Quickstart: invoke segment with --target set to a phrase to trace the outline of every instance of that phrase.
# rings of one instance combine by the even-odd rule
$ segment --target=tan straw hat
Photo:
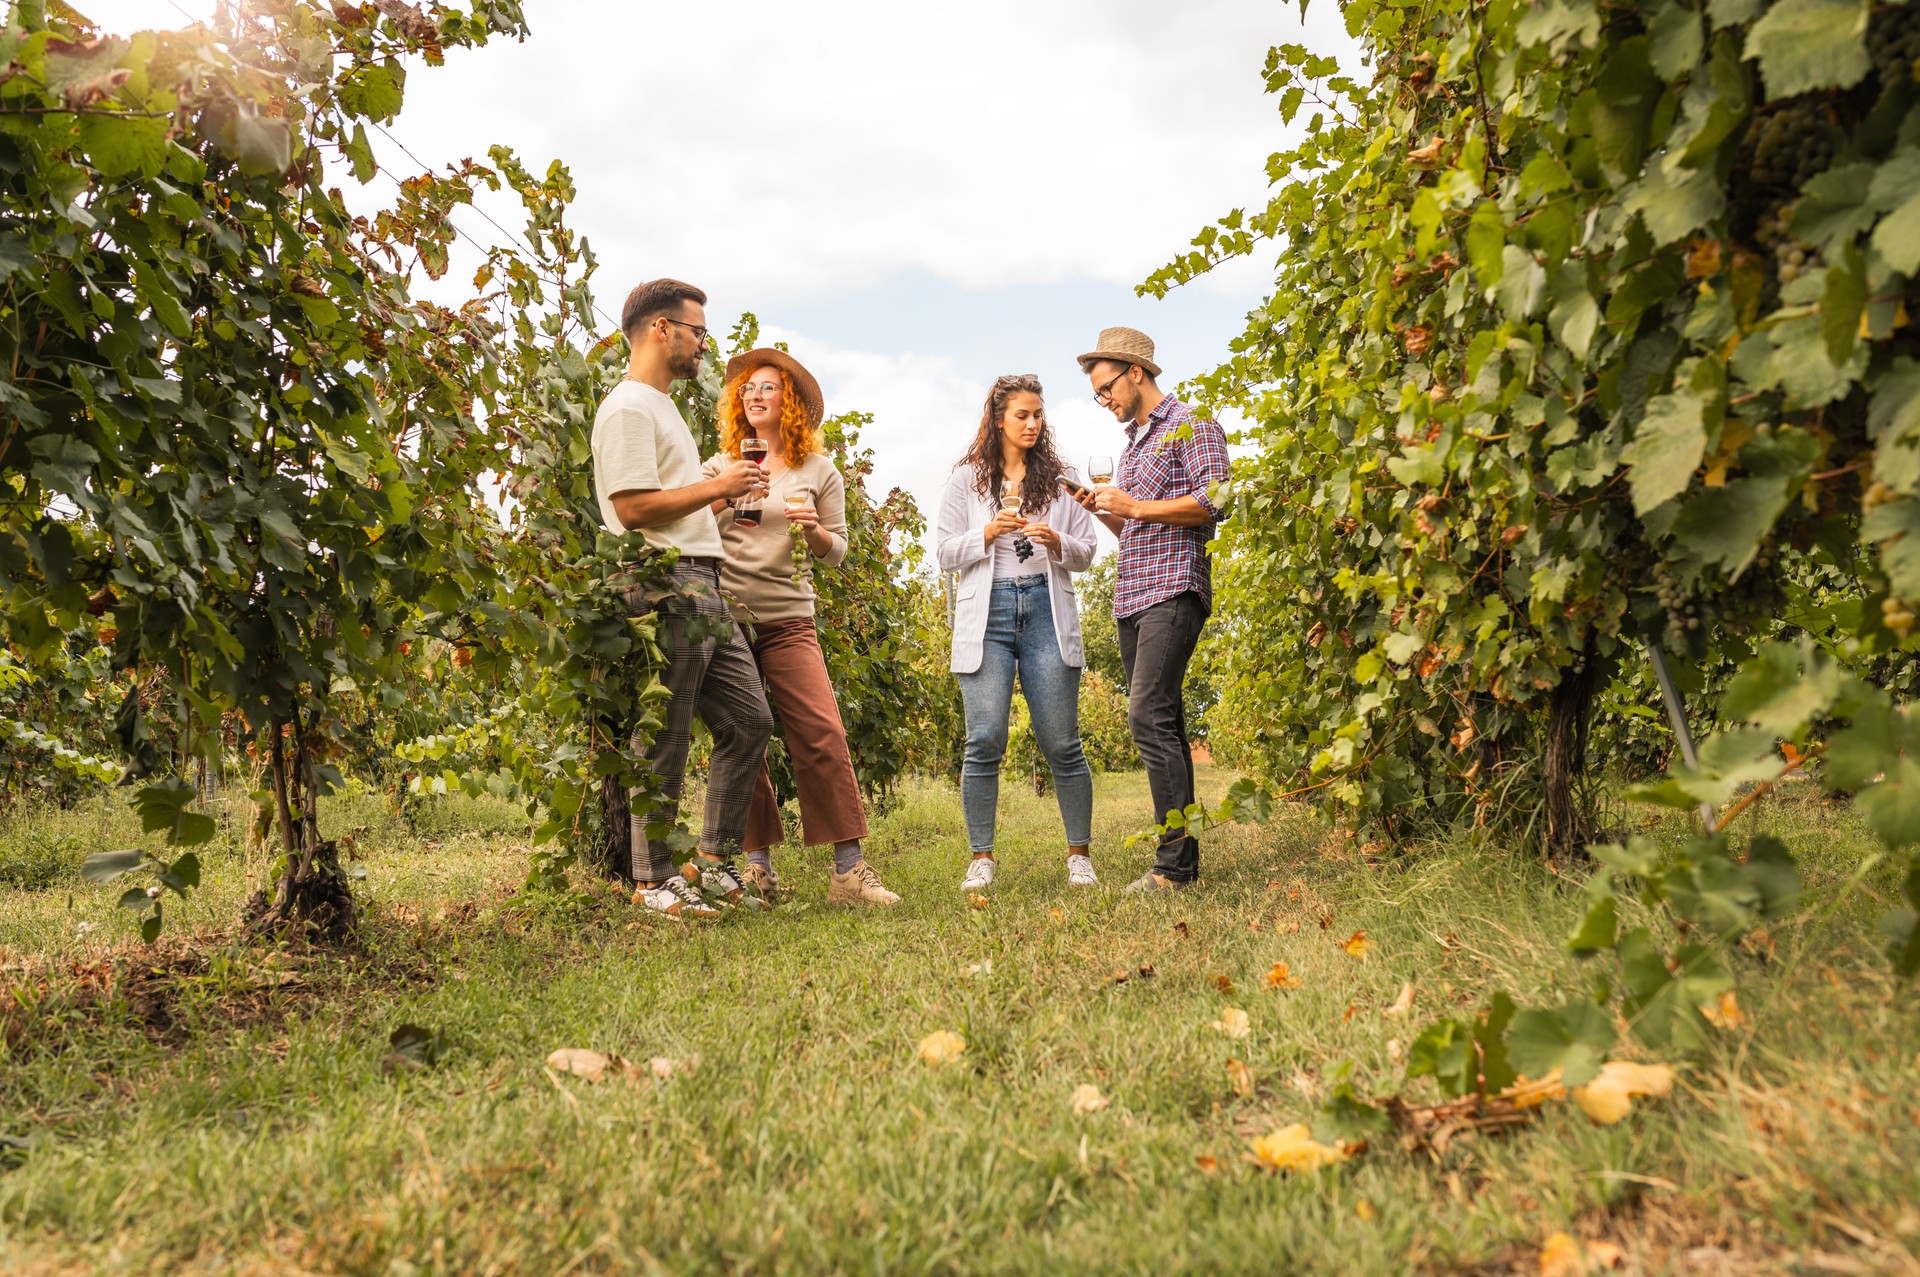
[[[819,384],[810,372],[787,352],[773,348],[759,348],[733,357],[728,361],[724,377],[729,384],[742,374],[759,367],[771,366],[780,369],[794,387],[807,414],[810,429],[818,430],[824,418],[824,400]]]
[[[1125,327],[1110,327],[1102,330],[1095,349],[1078,357],[1078,362],[1084,373],[1094,361],[1104,360],[1139,365],[1151,376],[1157,378],[1161,370],[1154,360],[1154,342],[1141,331]]]

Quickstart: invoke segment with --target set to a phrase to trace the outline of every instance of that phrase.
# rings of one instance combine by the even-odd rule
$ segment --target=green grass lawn
[[[905,903],[880,915],[825,909],[825,852],[782,851],[777,860],[793,896],[773,914],[691,925],[644,917],[610,893],[568,903],[517,896],[529,853],[512,808],[454,799],[404,827],[373,796],[336,803],[329,825],[356,831],[368,917],[362,954],[277,956],[228,944],[223,932],[261,868],[230,849],[209,856],[208,886],[148,951],[108,889],[78,881],[77,855],[130,843],[128,815],[103,809],[22,818],[0,834],[0,1131],[33,1141],[0,1169],[0,1271],[475,1273],[762,1271],[927,1272],[1529,1272],[1551,1232],[1619,1243],[1628,1272],[1913,1272],[1920,1268],[1920,1036],[1912,988],[1892,982],[1877,952],[1887,875],[1872,869],[1845,891],[1869,842],[1848,813],[1809,799],[1768,800],[1756,816],[1804,850],[1817,907],[1737,965],[1745,1023],[1684,1065],[1674,1095],[1601,1128],[1564,1102],[1509,1138],[1455,1142],[1439,1159],[1383,1140],[1347,1165],[1302,1178],[1267,1174],[1245,1160],[1250,1137],[1307,1116],[1343,1060],[1367,1094],[1397,1086],[1395,1056],[1432,1016],[1470,1013],[1496,987],[1531,1000],[1577,997],[1594,975],[1559,945],[1582,911],[1580,890],[1515,851],[1466,841],[1384,857],[1291,808],[1270,826],[1210,834],[1201,888],[1171,899],[1118,896],[1147,857],[1117,844],[1148,817],[1142,777],[1100,777],[1096,852],[1107,888],[1069,892],[1052,800],[1006,789],[1000,883],[983,909],[956,891],[966,852],[956,795],[946,786],[913,787],[877,826],[871,856]],[[542,1067],[560,1046],[698,1062],[665,1081],[589,1083]],[[440,1033],[441,1062],[421,1072],[382,1069],[390,1031],[405,1022]],[[967,1039],[960,1062],[936,1069],[915,1059],[921,1038],[942,1028]],[[1227,1006],[1249,1013],[1252,1035],[1234,1041],[1212,1027]],[[1094,1083],[1110,1105],[1076,1116],[1069,1096]],[[1274,992],[1262,977],[1280,960],[1302,983]],[[1203,768],[1204,797],[1217,798],[1232,776]],[[1362,929],[1374,945],[1358,960],[1338,944]],[[1251,1070],[1251,1094],[1234,1088],[1229,1059]],[[1390,1013],[1410,981],[1412,1012]]]

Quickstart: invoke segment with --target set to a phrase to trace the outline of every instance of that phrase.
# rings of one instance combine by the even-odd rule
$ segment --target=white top
[[[993,544],[993,580],[1017,578],[1024,575],[1036,574],[1044,569],[1030,556],[1025,562],[1019,558],[1014,536],[1006,535],[996,539]],[[1034,547],[1035,554],[1039,553],[1039,547]]]
[[[614,512],[611,496],[628,491],[662,491],[688,487],[703,481],[702,467],[695,439],[670,395],[627,377],[610,391],[598,409],[591,435],[595,488],[604,528],[616,534],[628,531]],[[641,530],[648,543],[664,549],[676,548],[690,555],[723,556],[724,546],[713,514],[705,503],[669,525]]]
[[[936,525],[936,555],[939,569],[957,573],[950,667],[956,673],[971,673],[981,666],[992,591],[995,557],[984,538],[984,528],[998,512],[998,505],[976,492],[974,471],[969,467],[955,470],[948,482]],[[1056,637],[1064,663],[1071,667],[1084,666],[1080,619],[1071,575],[1091,566],[1098,542],[1093,517],[1061,489],[1050,507],[1034,521],[1046,523],[1060,534],[1060,551],[1036,545],[1020,574],[1047,573]],[[1011,534],[996,539],[993,547],[1012,540]]]

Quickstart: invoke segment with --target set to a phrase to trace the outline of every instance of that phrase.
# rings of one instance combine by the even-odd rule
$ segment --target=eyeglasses
[[[698,343],[704,345],[709,332],[707,327],[673,319],[669,317],[661,316],[665,321],[692,330]]]
[[[770,382],[760,382],[762,383],[744,384],[740,387],[739,392],[743,399],[761,397],[776,398],[781,395],[783,388],[780,383]]]
[[[1094,391],[1094,397],[1097,403],[1103,406],[1109,406],[1112,397],[1111,392],[1114,385],[1132,370],[1133,365],[1129,365],[1118,374],[1103,385],[1098,387]]]

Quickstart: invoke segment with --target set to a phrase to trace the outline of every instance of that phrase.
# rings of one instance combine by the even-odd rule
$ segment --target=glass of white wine
[[[1088,463],[1088,479],[1095,485],[1105,485],[1112,483],[1115,468],[1113,458],[1109,456],[1092,456]]]

